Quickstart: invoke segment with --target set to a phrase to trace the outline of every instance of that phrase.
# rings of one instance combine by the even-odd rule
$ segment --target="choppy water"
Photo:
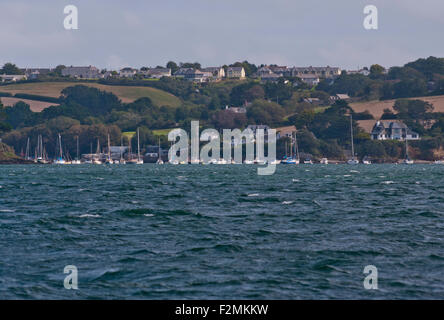
[[[142,166],[0,166],[0,298],[13,299],[64,298],[199,299],[314,299],[363,299],[386,298],[397,299],[444,298],[444,166],[422,165],[407,166],[381,165],[364,166],[320,165],[280,166],[274,176],[257,176],[255,166],[195,166],[146,165]],[[367,291],[363,286],[365,265],[375,265],[379,272],[379,290]],[[63,286],[65,265],[76,265],[79,272],[79,290],[66,290]]]

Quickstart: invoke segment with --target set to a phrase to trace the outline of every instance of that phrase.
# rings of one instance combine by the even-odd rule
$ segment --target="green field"
[[[163,129],[153,130],[153,134],[157,136],[168,136],[168,133],[172,130],[176,128],[169,128],[167,129]]]
[[[60,95],[62,90],[67,87],[77,85],[84,85],[92,87],[115,94],[117,96],[125,103],[129,103],[143,97],[149,97],[155,105],[160,106],[178,107],[181,103],[180,99],[169,93],[155,88],[135,86],[111,86],[94,83],[64,82],[43,82],[39,83],[34,83],[14,84],[0,87],[0,92],[7,92],[12,94],[23,93],[58,98]]]

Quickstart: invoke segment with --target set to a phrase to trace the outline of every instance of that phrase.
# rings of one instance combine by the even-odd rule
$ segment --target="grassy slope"
[[[355,112],[363,112],[367,110],[373,115],[375,119],[380,119],[383,113],[383,110],[387,108],[393,110],[393,106],[396,100],[386,100],[384,101],[375,101],[352,103],[351,106]],[[444,112],[444,95],[440,96],[422,97],[409,98],[412,99],[416,99],[426,101],[432,103],[434,107],[434,112]]]
[[[0,161],[6,161],[18,158],[11,147],[5,144],[0,142]]]
[[[125,103],[131,102],[142,97],[148,97],[152,99],[153,103],[159,106],[168,106],[175,107],[179,106],[181,102],[180,99],[173,95],[164,91],[154,88],[149,87],[115,86],[109,86],[96,83],[59,82],[43,82],[39,83],[16,84],[0,87],[0,92],[8,92],[12,94],[21,93],[32,94],[51,97],[59,97],[63,89],[67,87],[81,84],[97,88],[104,91],[112,92],[121,99]]]

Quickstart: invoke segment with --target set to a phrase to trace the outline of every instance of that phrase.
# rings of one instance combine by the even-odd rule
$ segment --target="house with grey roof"
[[[245,69],[242,67],[228,67],[227,70],[226,77],[229,78],[244,79],[246,76]]]
[[[120,70],[119,75],[122,78],[131,78],[135,76],[138,72],[138,70],[133,68],[127,67]]]
[[[200,69],[203,72],[207,72],[212,73],[214,79],[216,80],[221,79],[225,77],[225,71],[223,67],[208,67]]]
[[[419,140],[420,138],[419,134],[413,131],[406,125],[401,121],[393,120],[380,120],[375,123],[371,132],[371,138],[374,140],[398,140],[402,141],[409,140]]]
[[[315,67],[309,66],[311,67],[296,67],[290,68],[289,73],[290,76],[295,77],[300,77],[300,78],[304,76],[312,75],[316,76],[320,78],[333,78],[338,76],[342,74],[342,70],[340,68],[327,66],[328,67]]]
[[[174,77],[181,78],[185,78],[185,76],[186,74],[191,72],[195,70],[192,68],[179,68],[173,75]]]
[[[97,68],[93,66],[89,66],[83,67],[82,66],[78,67],[70,66],[72,67],[67,67],[63,69],[62,68],[61,74],[62,72],[62,76],[72,77],[73,78],[92,79],[96,79],[100,77],[100,70]]]
[[[196,70],[192,68],[180,68],[174,75],[175,77],[184,78],[185,80],[202,83],[203,82],[207,82],[212,80],[213,76],[214,75],[210,72],[204,72],[200,70]]]
[[[24,68],[26,69],[21,69],[23,73],[27,76],[28,79],[36,79],[42,76],[48,75],[50,73],[54,71],[54,69],[50,68]]]
[[[147,78],[152,78],[159,79],[163,77],[171,77],[171,69],[169,68],[150,68],[140,72],[140,74]]]

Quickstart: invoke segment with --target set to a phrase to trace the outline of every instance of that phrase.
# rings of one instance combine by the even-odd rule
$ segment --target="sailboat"
[[[111,157],[110,141],[110,136],[108,133],[108,156],[105,163],[108,164],[114,164],[114,162]]]
[[[93,164],[102,164],[102,162],[100,158],[100,143],[98,138],[97,140],[97,145],[96,154],[93,159]]]
[[[285,156],[283,160],[282,159],[281,164],[300,164],[300,159],[296,133],[296,131],[294,136],[293,138],[293,133],[291,134],[290,153],[290,157]],[[297,157],[293,157],[293,151],[295,152],[295,156]],[[286,145],[286,153],[287,151],[287,143]]]
[[[55,164],[65,164],[65,161],[63,157],[63,152],[62,147],[61,136],[59,133],[58,138],[58,148],[59,153],[58,158],[57,156],[53,162]]]
[[[83,162],[86,164],[93,164],[92,149],[92,143],[90,143],[90,152],[89,157]]]
[[[410,165],[415,163],[414,162],[411,158],[410,160],[409,153],[408,144],[408,140],[406,137],[405,142],[406,142],[405,145],[405,149],[406,157],[403,161],[403,165],[404,164]]]
[[[158,161],[157,159],[156,164],[164,164],[164,163],[161,157],[160,139],[159,137],[158,140]]]
[[[38,135],[38,141],[37,146],[36,157],[35,162],[42,164],[44,164],[48,163],[44,154],[43,142],[42,135]]]
[[[71,162],[73,164],[81,164],[81,162],[79,156],[79,137],[77,136],[76,138],[77,142],[76,140],[77,144],[76,145],[77,149],[76,147],[77,154],[76,159]]]
[[[355,158],[354,146],[353,129],[353,125],[352,114],[350,114],[350,118],[351,132],[351,144],[352,158],[347,161],[347,164],[352,165],[354,165],[359,164],[359,160]]]

